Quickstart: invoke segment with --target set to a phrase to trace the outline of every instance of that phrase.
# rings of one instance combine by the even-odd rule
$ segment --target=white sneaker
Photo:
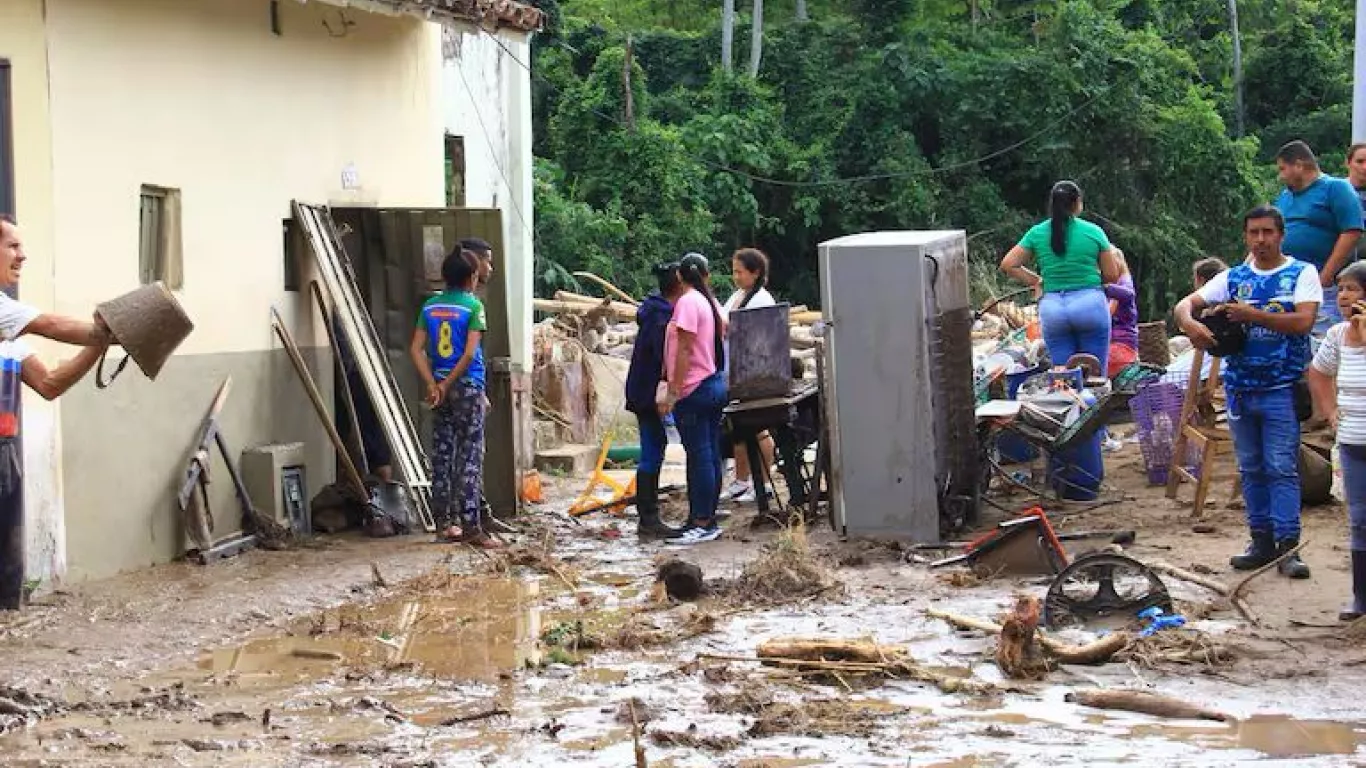
[[[757,502],[757,494],[751,484],[743,493],[733,498],[733,501],[740,504]],[[771,501],[774,497],[772,489],[766,487],[765,492],[767,499]]]
[[[723,492],[723,498],[734,500],[748,493],[753,501],[753,491],[751,483],[743,481],[735,480],[730,483]]]
[[[715,523],[709,527],[700,527],[689,524],[678,537],[666,540],[666,545],[673,546],[688,546],[713,541],[719,538],[722,530]]]

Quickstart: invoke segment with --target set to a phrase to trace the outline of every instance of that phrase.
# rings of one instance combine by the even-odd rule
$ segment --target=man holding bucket
[[[45,313],[0,293],[0,467],[0,610],[17,610],[22,607],[25,577],[22,478],[20,470],[18,405],[20,381],[50,401],[64,393],[91,370],[112,340],[109,330],[98,317],[92,322]],[[10,289],[18,284],[22,267],[26,260],[18,227],[12,218],[0,214],[0,289]],[[50,370],[16,338],[26,333],[85,347],[76,357]]]

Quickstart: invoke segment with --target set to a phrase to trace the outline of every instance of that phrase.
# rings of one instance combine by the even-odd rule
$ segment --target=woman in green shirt
[[[1102,286],[1119,278],[1119,268],[1114,249],[1103,230],[1094,224],[1079,218],[1082,208],[1082,192],[1073,181],[1060,181],[1051,189],[1049,205],[1050,218],[1032,227],[1001,261],[1001,269],[1013,278],[1034,288],[1038,300],[1042,335],[1054,365],[1064,365],[1074,354],[1085,353],[1097,357],[1102,371],[1107,369],[1111,327],[1108,302]],[[1038,265],[1039,274],[1024,266],[1031,259]]]

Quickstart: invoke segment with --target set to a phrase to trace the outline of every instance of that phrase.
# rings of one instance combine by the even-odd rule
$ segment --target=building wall
[[[528,67],[531,59],[529,35],[509,30],[485,33],[463,25],[446,28],[443,52],[445,62],[442,82],[445,132],[464,138],[466,165],[466,206],[498,209],[502,212],[505,250],[496,265],[509,273],[509,305],[512,361],[530,371],[534,251],[533,244],[531,77]]]
[[[23,268],[20,299],[47,309],[54,305],[54,233],[52,152],[46,38],[44,33],[43,0],[8,0],[0,4],[0,58],[10,63],[13,109],[16,212],[29,259]],[[64,569],[64,523],[61,511],[61,468],[59,460],[59,414],[57,406],[30,394],[24,398],[23,424],[26,476],[25,499],[28,514],[27,537],[27,572],[35,578],[47,580]],[[35,339],[29,345],[50,361],[60,346]]]
[[[291,200],[432,207],[443,203],[439,27],[410,17],[378,15],[320,4],[280,3],[281,35],[271,33],[266,3],[212,0],[46,0],[55,217],[53,308],[84,318],[98,302],[138,287],[139,186],[149,184],[181,189],[185,285],[178,295],[197,328],[153,383],[131,367],[110,389],[98,392],[88,378],[61,401],[62,470],[70,578],[91,578],[170,559],[184,550],[174,495],[210,401],[225,375],[234,383],[223,416],[224,433],[233,452],[272,441],[305,441],[309,491],[332,480],[332,448],[270,326],[270,307],[277,307],[315,367],[323,396],[330,401],[331,366],[321,329],[315,328],[306,294],[283,291],[283,224]],[[222,463],[216,463],[210,497],[219,536],[237,529],[241,517]],[[354,164],[361,189],[343,190],[342,171]]]
[[[530,52],[530,35],[510,30],[483,31],[467,26],[449,26],[444,33],[443,101],[446,133],[463,137],[466,165],[466,206],[499,209],[502,215],[504,252],[497,260],[497,268],[507,273],[510,352],[513,374],[515,462],[519,468],[531,468],[533,456],[530,391],[534,286],[533,172]]]

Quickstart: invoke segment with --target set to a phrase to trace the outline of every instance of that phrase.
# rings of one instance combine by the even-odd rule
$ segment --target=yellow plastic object
[[[627,505],[626,498],[635,495],[636,485],[634,476],[628,485],[624,486],[604,472],[607,455],[612,444],[613,434],[609,432],[604,438],[594,470],[584,490],[569,508],[569,516],[577,517],[594,511],[603,510],[615,515],[621,515]],[[605,486],[613,492],[611,498],[605,502],[594,495],[600,486]]]

